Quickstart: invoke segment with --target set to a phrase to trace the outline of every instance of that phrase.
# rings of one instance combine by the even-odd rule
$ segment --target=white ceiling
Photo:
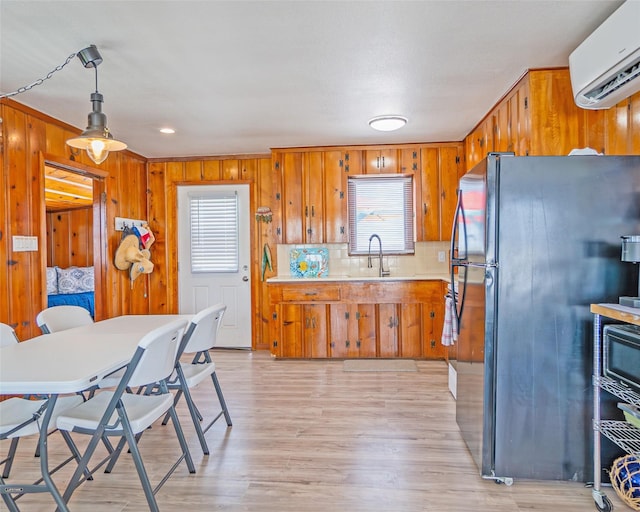
[[[5,94],[45,76],[71,54],[95,43],[105,61],[98,67],[98,90],[103,94],[109,129],[135,152],[149,158],[269,152],[269,148],[462,140],[505,92],[529,68],[567,66],[569,53],[621,4],[622,0],[386,1],[268,1],[0,0],[0,91]],[[50,79],[13,99],[79,128],[85,128],[91,107],[89,97],[94,88],[94,72],[75,59]],[[394,133],[375,132],[367,124],[369,118],[384,114],[402,114],[410,119],[406,127]],[[168,125],[178,133],[164,136],[158,130]]]

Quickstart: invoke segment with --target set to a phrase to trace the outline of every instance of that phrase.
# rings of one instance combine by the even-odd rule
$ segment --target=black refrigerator
[[[452,239],[452,275],[458,282],[456,313],[458,318],[456,419],[463,437],[483,477],[509,482],[513,478],[587,481],[593,476],[592,447],[592,316],[589,310],[591,303],[618,302],[619,296],[638,294],[638,266],[621,261],[621,236],[640,234],[640,156],[517,157],[506,154],[491,154],[460,179]]]

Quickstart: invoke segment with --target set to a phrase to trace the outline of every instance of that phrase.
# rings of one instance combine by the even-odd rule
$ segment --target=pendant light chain
[[[63,64],[59,65],[51,71],[43,78],[41,78],[28,85],[21,87],[15,91],[8,93],[0,94],[0,99],[10,97],[27,91],[31,89],[36,86],[41,85],[44,81],[49,79],[57,72],[61,70],[70,62],[77,56],[77,52],[70,55]],[[97,71],[96,73],[96,91],[97,89]]]

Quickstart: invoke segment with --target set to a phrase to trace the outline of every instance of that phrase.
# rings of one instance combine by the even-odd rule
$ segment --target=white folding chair
[[[134,355],[116,389],[100,391],[83,403],[67,411],[57,418],[57,427],[62,431],[92,436],[77,468],[63,496],[66,503],[75,489],[83,480],[83,473],[100,441],[104,441],[110,453],[88,473],[92,474],[109,460],[108,473],[127,444],[131,454],[151,511],[158,511],[155,494],[184,459],[190,473],[195,473],[195,468],[173,404],[173,396],[167,388],[166,380],[172,372],[182,335],[187,324],[186,320],[175,320],[148,333],[140,341]],[[182,451],[181,455],[156,487],[152,488],[142,460],[137,442],[144,431],[167,412],[170,414]],[[124,392],[128,386],[148,386],[157,384],[157,391],[153,394],[132,394]],[[117,447],[113,448],[108,439],[111,435],[121,437]]]
[[[191,363],[180,362],[180,355],[176,362],[175,370],[167,383],[169,388],[177,390],[173,404],[177,404],[181,396],[184,395],[192,420],[204,454],[209,455],[209,449],[205,439],[205,434],[223,414],[228,426],[232,426],[232,422],[216,373],[215,364],[212,360],[209,351],[215,344],[216,340],[226,308],[225,304],[217,304],[201,311],[193,317],[187,329],[182,343],[184,347],[183,354],[194,354]],[[194,401],[190,390],[209,377],[211,377],[221,408],[220,412],[203,429],[201,425],[203,418]],[[166,415],[162,424],[166,424],[169,419]]]
[[[67,305],[60,305],[47,308],[40,312],[36,318],[36,322],[41,331],[45,334],[61,331],[77,327],[92,324],[93,320],[88,310],[79,306]]]
[[[0,440],[11,439],[10,455],[1,461],[0,465],[4,465],[4,470],[0,480],[0,484],[5,485],[4,479],[8,477],[13,461],[18,440],[23,437],[38,435],[40,431],[40,422],[47,409],[48,400],[33,400],[22,398],[13,397],[0,402]],[[56,398],[47,429],[49,433],[55,430],[56,418],[66,410],[83,402],[83,398],[77,395]],[[79,461],[79,455],[72,447],[71,440],[68,433],[61,432],[72,451],[72,455],[52,469],[49,473],[53,474],[74,458]],[[3,499],[10,511],[18,511],[14,501],[20,496],[13,498],[6,494],[2,494]],[[31,485],[36,486],[45,480],[42,478]],[[16,485],[18,489],[24,487],[23,485]],[[46,458],[43,463],[48,464]],[[45,450],[43,457],[47,456]]]
[[[0,322],[0,348],[4,346],[20,342],[13,328],[6,324]]]
[[[0,465],[4,465],[4,469],[2,474],[2,478],[8,478],[9,476],[13,461],[17,448],[19,440],[18,435],[12,438],[8,454],[5,459],[0,460]],[[20,342],[13,328],[6,324],[0,322],[0,348],[6,346]]]

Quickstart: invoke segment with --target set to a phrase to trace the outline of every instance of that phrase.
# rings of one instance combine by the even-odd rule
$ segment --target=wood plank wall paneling
[[[97,248],[103,253],[102,317],[133,313],[172,313],[177,311],[177,263],[175,203],[177,183],[217,182],[241,180],[252,184],[252,208],[269,205],[273,212],[272,224],[257,223],[252,232],[252,249],[254,256],[255,348],[268,348],[268,300],[259,271],[264,243],[269,244],[274,257],[277,244],[282,242],[282,173],[276,166],[279,162],[268,155],[205,157],[166,161],[151,161],[128,151],[112,154],[99,168],[105,171],[103,220],[94,214],[94,232],[104,228],[105,246]],[[46,264],[46,245],[37,253],[13,253],[11,247],[12,235],[46,236],[46,216],[42,199],[43,182],[41,164],[43,154],[75,161],[86,166],[95,166],[83,152],[74,155],[64,141],[81,131],[12,100],[0,100],[1,127],[0,184],[4,191],[0,204],[0,261],[7,262],[0,271],[0,321],[14,325],[21,340],[40,334],[33,320],[46,301],[42,270]],[[532,143],[555,155],[557,143],[596,147],[604,146],[606,154],[640,154],[640,92],[607,111],[581,111],[573,104],[567,70],[533,70],[505,94],[507,112],[490,112],[474,129],[476,139],[466,139],[468,163],[470,147],[479,153],[489,151],[494,143],[494,119],[499,119],[501,131],[496,138],[502,146],[507,131],[507,144],[512,144],[518,154],[526,154]],[[115,216],[147,219],[157,239],[151,251],[155,267],[152,275],[140,277],[131,285],[127,272],[117,270],[111,263],[122,233],[114,231],[113,220]],[[527,113],[530,106],[524,99],[543,93],[551,94],[553,108],[544,107],[533,121]],[[349,161],[352,174],[359,174],[362,161]],[[349,147],[334,148],[345,152],[345,159],[349,154]],[[517,88],[517,96],[509,97]],[[482,148],[476,143],[482,139]],[[555,139],[555,145],[546,139]]]
[[[58,266],[64,268],[72,266],[93,266],[93,207],[64,211],[48,212],[46,216],[47,234],[46,238],[47,260],[47,266]]]
[[[587,110],[578,108],[573,99],[568,68],[530,70],[518,81],[475,127],[465,139],[466,153],[466,169],[471,168],[490,151],[513,150],[517,156],[536,155],[567,155],[571,149],[589,147],[608,155],[640,155],[640,92],[607,110]]]
[[[67,162],[73,159],[85,168],[97,168],[83,152],[73,156],[65,141],[80,131],[12,100],[4,99],[0,101],[0,116],[2,120],[2,148],[1,157],[3,196],[0,208],[3,214],[0,223],[0,261],[4,262],[0,275],[0,321],[14,326],[20,339],[26,339],[41,334],[34,321],[37,313],[46,306],[46,288],[44,274],[47,259],[46,218],[43,195],[44,186],[43,155],[53,159],[59,158]],[[148,299],[144,297],[142,283],[147,280],[146,276],[139,278],[131,290],[127,273],[116,270],[111,261],[121,234],[114,231],[113,220],[114,216],[133,217],[146,212],[146,159],[126,151],[112,154],[98,169],[107,174],[105,186],[105,200],[104,237],[108,242],[103,265],[104,283],[95,302],[103,302],[98,309],[101,317],[149,311]],[[17,235],[38,236],[39,250],[35,252],[12,252],[12,237]]]
[[[153,161],[148,163],[148,215],[155,225],[164,227],[156,237],[156,241],[152,249],[152,255],[159,255],[153,262],[163,267],[150,276],[150,286],[152,290],[151,313],[172,313],[178,311],[178,290],[177,221],[177,189],[178,185],[248,183],[251,187],[250,208],[253,216],[258,204],[271,205],[271,155],[252,156],[214,159],[160,162]],[[256,227],[252,226],[251,233],[252,273],[253,278],[252,299],[253,306],[254,348],[268,349],[263,333],[268,331],[268,323],[262,316],[267,307],[262,304],[266,296],[266,289],[261,281],[260,265],[263,245],[269,242],[275,254],[275,244],[272,238],[271,226],[261,223]]]

